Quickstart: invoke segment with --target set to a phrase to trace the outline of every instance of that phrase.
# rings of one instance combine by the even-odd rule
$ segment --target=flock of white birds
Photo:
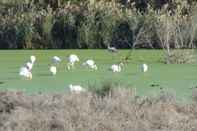
[[[34,66],[35,60],[36,62],[36,57],[32,55],[31,57],[30,55],[30,60],[21,67],[19,73],[20,76],[25,79],[30,80],[32,79],[32,70]],[[53,76],[57,74],[57,65],[62,62],[61,58],[57,56],[53,56],[52,59],[52,63],[49,69],[49,70]],[[66,67],[67,67],[68,70],[75,69],[75,63],[80,61],[77,55],[73,54],[72,54],[68,56],[67,62],[68,62]],[[93,70],[97,70],[98,68],[94,60],[90,59],[89,59],[82,63],[82,67],[83,66],[89,69]],[[115,64],[111,65],[109,69],[113,72],[121,72],[122,68],[125,65],[122,63],[118,63],[120,64]],[[83,88],[79,85],[74,85],[70,84],[69,87],[70,91],[73,92],[83,92],[86,90]],[[148,65],[146,64],[142,64],[141,67],[142,72],[147,72],[148,70]]]

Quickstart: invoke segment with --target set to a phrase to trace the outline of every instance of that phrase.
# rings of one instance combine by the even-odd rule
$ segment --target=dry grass
[[[73,94],[69,93],[61,94],[39,94],[29,95],[18,92],[0,92],[0,130],[3,131],[197,131],[197,103],[187,104],[182,105],[177,103],[174,98],[164,94],[156,98],[141,98],[134,95],[131,90],[118,88],[110,92],[109,95],[101,98],[89,92],[81,94]]]
[[[182,49],[178,49],[180,50],[175,50],[171,51],[170,55],[167,55],[166,58],[165,62],[168,64],[168,63],[175,64],[186,64],[193,63],[195,60],[194,51],[192,50]]]

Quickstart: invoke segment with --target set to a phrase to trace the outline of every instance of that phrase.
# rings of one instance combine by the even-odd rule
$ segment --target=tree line
[[[38,0],[2,0],[0,3],[0,49],[59,49],[84,48],[82,49],[91,48],[105,48],[109,45],[119,48],[162,48],[166,47],[166,43],[173,48],[195,48],[197,41],[197,16],[195,12],[197,11],[197,0],[117,0]]]

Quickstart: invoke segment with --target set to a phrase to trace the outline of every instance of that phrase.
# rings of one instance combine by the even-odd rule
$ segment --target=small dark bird
[[[154,87],[159,87],[161,85],[157,84],[152,84],[149,86]]]

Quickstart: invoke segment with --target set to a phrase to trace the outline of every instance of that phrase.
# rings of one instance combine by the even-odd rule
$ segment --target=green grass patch
[[[121,50],[116,54],[112,54],[105,50],[0,50],[0,90],[19,90],[24,91],[29,93],[40,92],[56,92],[65,91],[69,84],[79,84],[86,88],[89,86],[92,88],[101,86],[105,81],[109,81],[128,87],[135,88],[138,95],[156,95],[162,90],[167,90],[174,93],[178,98],[183,99],[190,99],[191,97],[192,88],[196,87],[197,83],[196,79],[197,73],[197,64],[180,64],[182,65],[175,64],[167,65],[161,62],[163,58],[163,50],[134,50],[131,56],[131,60],[125,65],[121,73],[112,73],[109,69],[110,65],[118,62],[125,57],[130,50]],[[33,74],[33,80],[23,80],[18,74],[20,68],[23,64],[29,60],[30,55],[35,55],[37,59],[32,72]],[[67,71],[65,67],[67,62],[66,61],[66,57],[72,53],[76,54],[80,57],[80,62],[76,66],[76,70]],[[58,67],[57,74],[56,76],[52,76],[49,71],[49,66],[51,62],[51,58],[55,55],[60,57],[64,60]],[[91,59],[95,60],[98,67],[98,71],[91,71],[81,66],[82,62],[87,59]],[[141,72],[140,67],[141,63],[147,63],[149,67],[148,72],[144,73]]]

